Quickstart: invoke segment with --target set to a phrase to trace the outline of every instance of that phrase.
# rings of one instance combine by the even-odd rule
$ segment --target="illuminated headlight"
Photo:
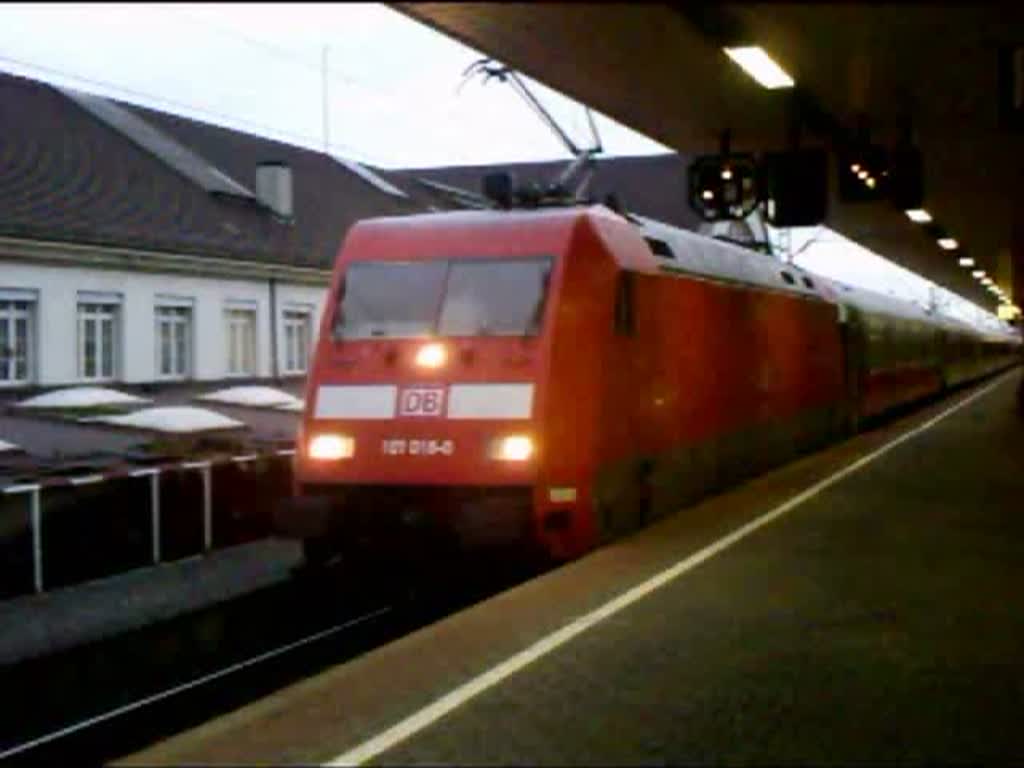
[[[354,454],[355,441],[352,437],[336,434],[321,434],[313,436],[308,445],[308,457],[315,460],[337,460],[351,458]]]
[[[415,359],[416,365],[426,368],[431,368],[435,369],[444,365],[446,358],[446,351],[443,345],[438,343],[431,343],[423,346],[418,350]]]
[[[502,438],[495,442],[492,453],[493,457],[499,460],[510,461],[528,461],[534,453],[534,443],[530,437],[523,435],[515,435]]]

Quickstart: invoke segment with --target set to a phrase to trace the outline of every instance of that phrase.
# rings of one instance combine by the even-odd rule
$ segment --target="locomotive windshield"
[[[530,258],[503,260],[440,260],[425,262],[353,262],[347,269],[339,309],[334,326],[334,336],[341,338],[403,338],[433,335],[448,336],[527,336],[539,333],[546,298],[551,258]]]

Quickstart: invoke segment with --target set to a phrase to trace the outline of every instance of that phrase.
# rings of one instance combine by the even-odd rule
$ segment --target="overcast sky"
[[[0,4],[0,69],[309,147],[324,148],[323,50],[328,49],[327,124],[332,152],[384,168],[566,159],[570,155],[508,85],[478,79],[462,82],[462,71],[482,55],[380,4]],[[927,300],[928,283],[823,228],[799,263],[833,277],[919,301]],[[596,119],[607,155],[633,155],[665,152],[669,149],[603,116]],[[583,108],[571,99],[534,82],[537,95],[578,144],[589,144]]]
[[[386,168],[568,158],[562,146],[508,85],[471,79],[459,90],[463,70],[482,55],[380,4],[0,4],[0,68],[18,72],[306,145],[324,146],[322,51],[328,45],[328,121],[331,146],[338,153]],[[668,151],[665,147],[602,116],[597,123],[608,154],[648,154]],[[538,84],[538,94],[578,142],[587,142],[582,106]]]

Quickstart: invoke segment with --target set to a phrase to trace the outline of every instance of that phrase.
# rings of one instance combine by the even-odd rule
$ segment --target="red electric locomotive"
[[[499,541],[531,542],[555,559],[569,558],[722,487],[825,443],[855,427],[861,419],[1007,365],[1013,360],[1016,337],[988,334],[930,316],[914,305],[839,286],[765,255],[594,205],[506,211],[464,211],[367,220],[351,228],[337,261],[309,376],[295,462],[295,499],[282,521],[284,531],[304,539],[309,559],[325,558],[353,537],[426,525],[471,548]]]

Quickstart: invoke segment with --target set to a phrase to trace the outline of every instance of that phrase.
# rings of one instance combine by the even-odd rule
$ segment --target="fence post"
[[[158,469],[151,473],[150,478],[151,514],[152,532],[152,558],[154,564],[159,564],[161,557],[161,515],[159,490],[160,472]]]
[[[42,529],[40,488],[37,484],[30,492],[33,557],[33,573],[34,589],[36,593],[41,593],[43,589],[43,562],[42,539]]]
[[[204,551],[210,551],[212,548],[212,473],[210,464],[207,463],[200,468],[202,478],[203,486],[204,528]]]

